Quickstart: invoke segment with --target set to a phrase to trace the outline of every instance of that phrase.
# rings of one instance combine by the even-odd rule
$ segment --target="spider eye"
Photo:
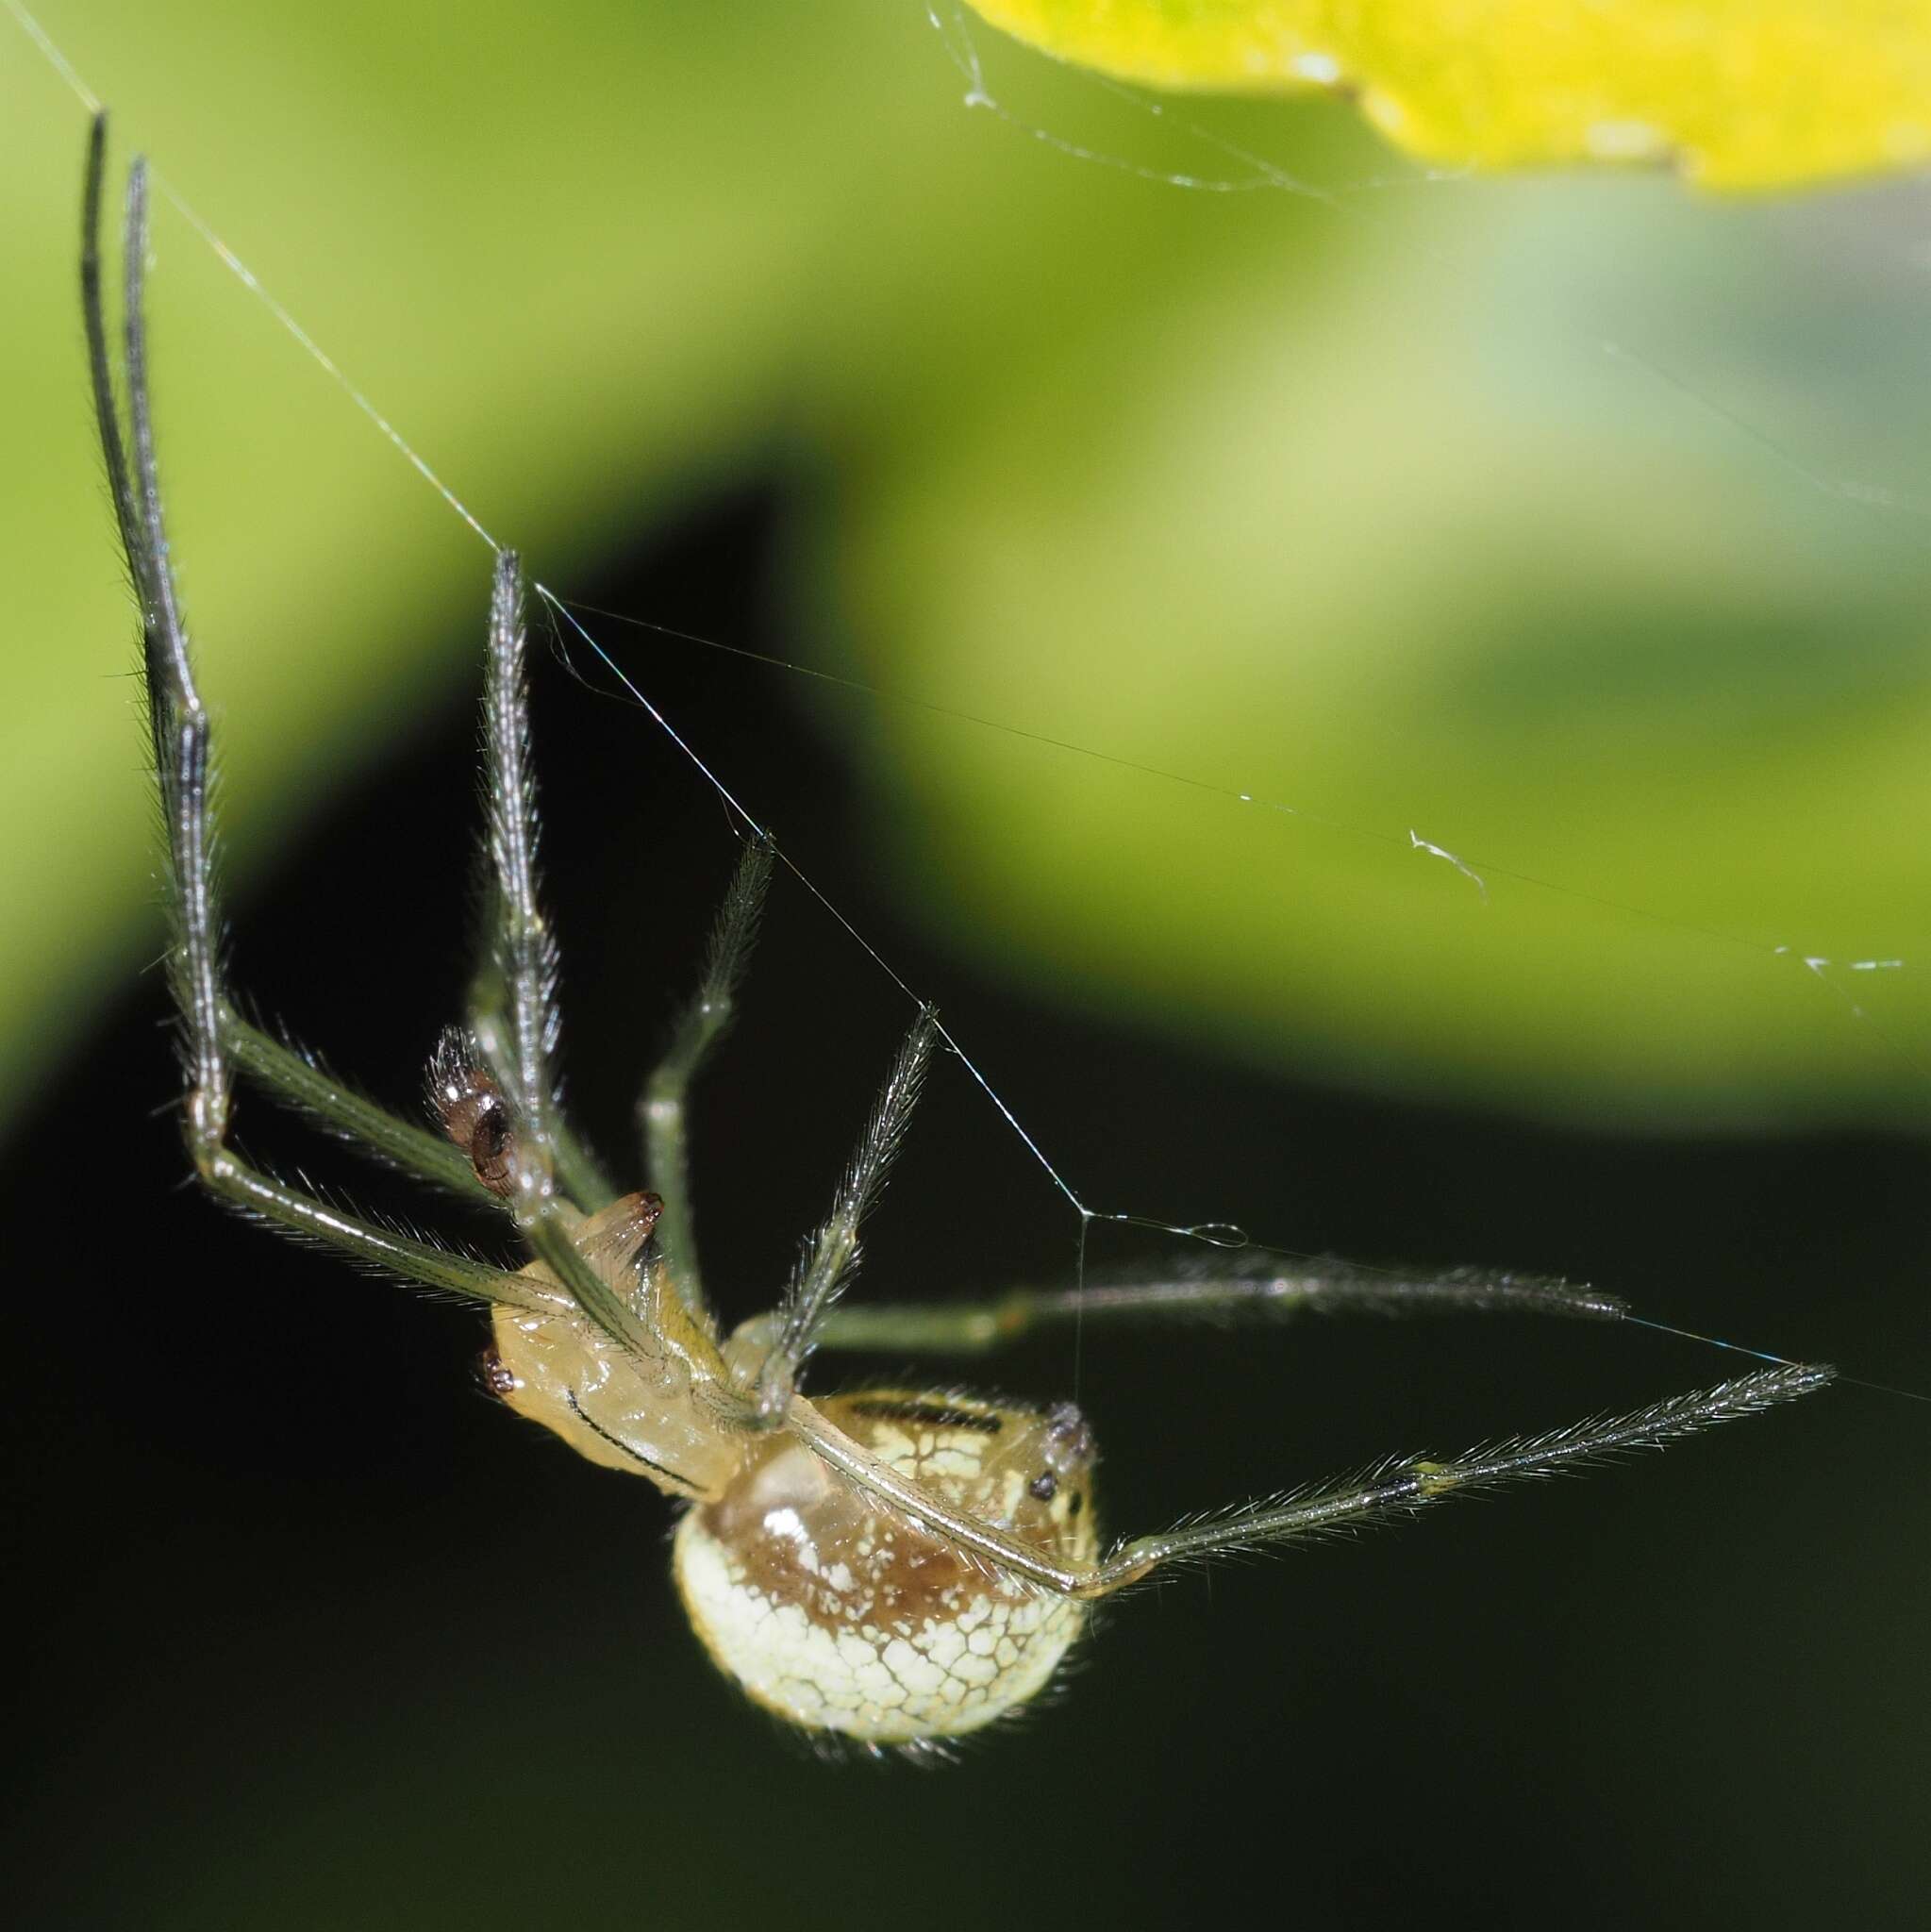
[[[499,1400],[506,1399],[521,1386],[520,1380],[503,1360],[496,1348],[492,1344],[481,1351],[476,1361],[476,1373],[479,1384],[484,1392]]]
[[[1039,1501],[1050,1503],[1057,1493],[1057,1479],[1051,1470],[1043,1472],[1028,1485],[1028,1493]]]

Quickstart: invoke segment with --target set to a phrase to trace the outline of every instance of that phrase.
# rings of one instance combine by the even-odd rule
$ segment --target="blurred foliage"
[[[913,4],[454,6],[46,3],[40,16],[137,144],[500,537],[567,591],[628,533],[749,475],[790,480],[798,658],[914,701],[825,699],[814,714],[864,761],[907,904],[952,944],[1031,990],[1207,1041],[1241,1061],[1573,1114],[1690,1122],[1923,1114],[1931,944],[1924,853],[1931,816],[1926,206],[1914,186],[1790,205],[1693,201],[1665,177],[1433,182],[1387,155],[1341,103],[1151,105]],[[153,290],[163,451],[188,605],[225,731],[225,823],[241,882],[475,660],[486,553],[170,208],[161,208]],[[89,435],[72,278],[83,112],[9,20],[0,91],[10,345],[4,364],[8,841],[0,1055],[17,1098],[156,940],[127,613]],[[1415,841],[1460,855],[1478,886]]]
[[[1931,14],[1906,0],[1405,0],[1366,8],[1355,0],[972,0],[987,20],[1051,52],[1126,79],[1160,87],[1292,91],[1323,86],[1347,90],[1378,130],[1404,149],[1440,162],[1490,168],[1568,161],[1671,162],[1707,187],[1757,188],[1922,163],[1931,153]]]

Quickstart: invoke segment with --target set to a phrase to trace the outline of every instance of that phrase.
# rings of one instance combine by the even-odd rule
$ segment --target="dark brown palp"
[[[514,1188],[513,1132],[508,1107],[497,1082],[480,1063],[467,1029],[450,1025],[441,1036],[428,1068],[430,1102],[448,1138],[468,1156],[479,1182],[491,1191],[506,1198]]]

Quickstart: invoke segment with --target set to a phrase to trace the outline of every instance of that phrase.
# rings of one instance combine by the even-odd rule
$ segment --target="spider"
[[[940,1035],[930,1008],[918,1011],[835,1193],[775,1308],[725,1333],[711,1310],[693,1237],[685,1140],[686,1094],[729,1024],[774,863],[768,840],[748,840],[714,925],[699,984],[638,1105],[652,1191],[618,1191],[564,1117],[556,1078],[558,949],[539,895],[520,565],[504,551],[492,570],[484,704],[488,939],[462,1022],[445,1031],[428,1065],[431,1127],[390,1113],[244,1016],[224,977],[208,797],[210,729],[174,584],[156,460],[143,308],[149,185],[140,159],[129,170],[125,233],[125,413],[108,353],[99,244],[107,129],[91,129],[84,196],[81,282],[91,378],[111,501],[141,620],[144,689],[162,814],[169,977],[180,1022],[185,1137],[196,1176],[217,1200],[285,1234],[478,1305],[493,1324],[482,1372],[489,1391],[599,1465],[643,1477],[683,1507],[673,1542],[675,1579],[695,1631],[714,1660],[757,1704],[820,1738],[925,1756],[1024,1706],[1046,1685],[1099,1600],[1174,1565],[1412,1512],[1460,1491],[1650,1445],[1819,1389],[1830,1369],[1788,1363],[1618,1415],[1439,1460],[1394,1458],[1351,1479],[1242,1504],[1157,1534],[1102,1541],[1093,1502],[1094,1435],[1073,1403],[1036,1407],[907,1385],[807,1397],[801,1374],[818,1350],[859,1349],[978,1356],[1035,1327],[1074,1319],[1275,1318],[1304,1311],[1533,1312],[1613,1321],[1621,1302],[1554,1279],[1465,1270],[1429,1278],[1257,1257],[1168,1276],[1008,1292],[992,1302],[872,1307],[838,1304],[859,1260],[861,1224],[887,1180]],[[512,1227],[528,1258],[502,1268],[383,1225],[250,1164],[228,1138],[238,1078],[406,1173],[491,1205]]]

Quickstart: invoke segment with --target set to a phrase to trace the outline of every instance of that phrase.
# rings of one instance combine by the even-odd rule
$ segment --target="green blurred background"
[[[585,621],[957,1033],[1085,1200],[1316,1251],[1568,1269],[1657,1316],[1926,1390],[1923,1139],[1930,1063],[1931,204],[1915,182],[1806,199],[1716,204],[1652,177],[1425,181],[1331,105],[1187,104],[1183,125],[975,31],[996,112],[977,108],[919,4],[145,8],[49,5],[38,14],[139,145],[474,509],[559,591],[865,685],[861,693],[596,618]],[[939,1779],[830,1772],[790,1756],[705,1672],[667,1594],[655,1501],[535,1445],[465,1390],[469,1325],[281,1250],[176,1192],[147,837],[127,614],[89,431],[72,281],[82,111],[10,20],[0,19],[8,709],[0,1026],[25,1288],[12,1453],[38,1652],[18,1795],[46,1924],[841,1924],[857,1910],[1015,1919],[1215,1909],[1254,1882],[1305,1923],[1908,1922],[1924,1888],[1923,1408],[1857,1390],[1641,1467],[1124,1606],[1059,1707]],[[161,437],[185,594],[224,725],[225,812],[242,983],[399,1104],[460,990],[482,546],[166,206],[152,278]],[[1110,1518],[1124,1527],[1373,1456],[1539,1425],[1723,1374],[1724,1357],[1655,1336],[1491,1329],[1042,1345],[1000,1373],[1024,1394],[1080,1390],[1108,1447]],[[551,666],[538,690],[581,1108],[613,1140],[731,854],[721,812],[651,725]],[[767,1295],[819,1207],[900,1018],[879,969],[794,891],[780,895],[744,1030],[702,1126],[707,1201],[734,1316]],[[1070,1265],[1076,1218],[979,1096],[941,1080],[873,1251],[873,1286],[937,1294]],[[1095,1265],[1159,1250],[1109,1230]]]

